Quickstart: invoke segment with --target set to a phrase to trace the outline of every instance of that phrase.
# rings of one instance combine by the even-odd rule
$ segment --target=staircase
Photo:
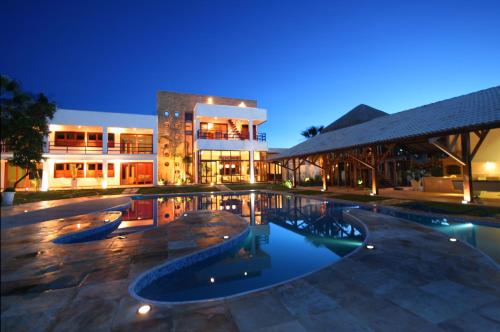
[[[379,174],[379,186],[382,188],[387,188],[394,187],[395,185],[391,179],[383,174]]]
[[[236,135],[237,135],[240,140],[242,139],[241,133],[240,132],[234,122],[230,119],[229,118],[228,123],[230,127],[232,132]]]

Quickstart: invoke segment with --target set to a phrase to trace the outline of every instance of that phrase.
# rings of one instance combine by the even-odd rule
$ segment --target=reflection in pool
[[[361,245],[364,237],[359,227],[352,225],[343,219],[342,211],[345,206],[340,207],[328,202],[312,199],[281,195],[252,193],[244,195],[217,195],[164,198],[135,201],[129,215],[143,219],[138,210],[150,203],[157,212],[156,217],[151,219],[151,225],[168,223],[188,210],[226,210],[240,215],[246,218],[250,225],[250,232],[247,237],[230,250],[157,279],[143,289],[138,290],[138,295],[149,300],[175,302],[200,300],[223,297],[253,290],[279,283],[314,271],[335,262]],[[149,215],[144,211],[143,216]]]

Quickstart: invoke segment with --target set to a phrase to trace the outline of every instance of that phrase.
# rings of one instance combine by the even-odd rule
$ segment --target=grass
[[[24,192],[22,191],[16,192],[14,203],[15,205],[19,204],[63,199],[83,197],[89,197],[107,195],[119,195],[127,188],[110,188],[108,189],[88,189],[66,190],[52,190],[45,192]],[[208,191],[218,191],[217,188],[205,185],[191,185],[187,186],[171,186],[149,187],[140,187],[137,194],[157,194],[180,193],[190,193]]]
[[[500,207],[491,207],[476,205],[471,205],[459,204],[440,202],[418,201],[413,201],[411,202],[407,202],[395,205],[395,206],[432,213],[451,214],[465,215],[483,217],[494,217],[500,215]]]

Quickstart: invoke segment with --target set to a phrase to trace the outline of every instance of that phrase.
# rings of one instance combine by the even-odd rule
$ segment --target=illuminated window
[[[168,112],[170,111],[165,111],[164,114],[165,117],[168,117],[170,113]]]
[[[174,117],[179,117],[180,115],[180,113],[178,112],[174,112]]]

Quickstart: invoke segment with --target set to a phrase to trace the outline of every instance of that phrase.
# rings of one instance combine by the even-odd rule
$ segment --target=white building
[[[157,144],[158,140],[156,115],[147,115],[58,109],[49,126],[50,133],[46,140],[43,157],[44,161],[40,164],[41,183],[36,183],[28,178],[17,187],[32,188],[38,187],[42,190],[57,189],[77,187],[81,188],[135,185],[151,185],[157,183]],[[8,164],[8,159],[13,155],[3,145],[1,159],[1,188],[12,186],[15,181],[22,176],[24,171]]]

